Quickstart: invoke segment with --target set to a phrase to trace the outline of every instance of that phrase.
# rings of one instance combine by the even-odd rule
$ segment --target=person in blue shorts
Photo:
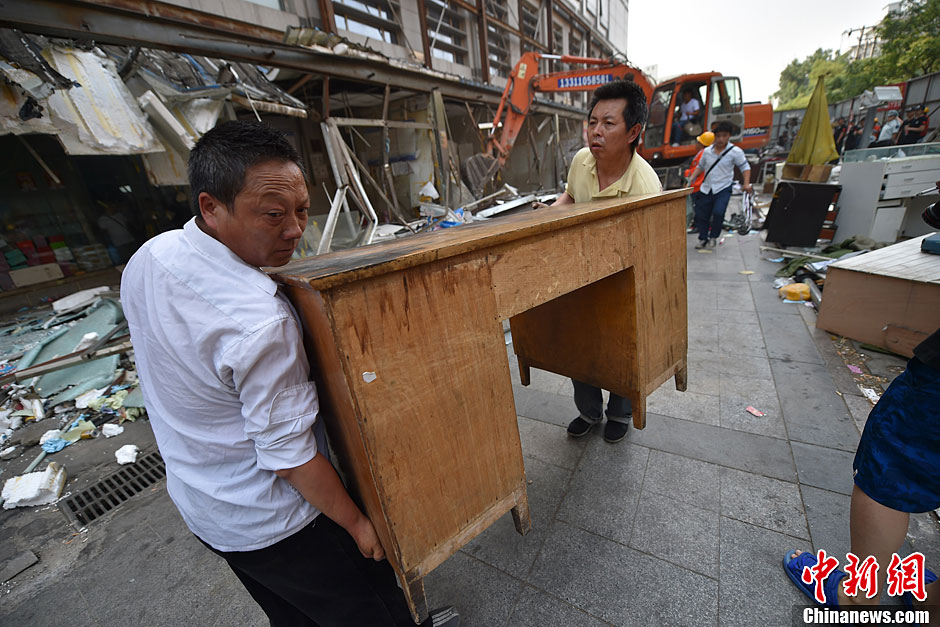
[[[884,590],[888,568],[893,554],[899,551],[905,539],[911,513],[929,512],[940,507],[940,371],[940,329],[915,348],[906,369],[888,388],[869,416],[854,459],[854,485],[850,509],[851,550],[861,562],[873,555],[878,563],[878,591]],[[841,583],[846,573],[836,568],[824,581],[827,607],[847,607],[864,604],[878,604],[878,597],[869,600],[862,592],[855,597],[847,597]],[[784,567],[791,580],[812,599],[815,583],[805,584],[801,578],[804,568],[816,566],[817,558],[812,552],[789,551],[784,558]],[[940,586],[934,573],[924,569],[927,599],[940,597]],[[906,604],[914,601],[908,592],[904,599]]]

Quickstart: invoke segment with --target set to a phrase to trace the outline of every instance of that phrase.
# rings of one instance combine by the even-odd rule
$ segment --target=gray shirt
[[[745,157],[743,150],[733,144],[729,143],[724,149],[728,152],[718,162],[716,166],[712,168],[721,153],[714,150],[714,146],[704,149],[703,154],[698,166],[702,171],[708,173],[702,184],[700,191],[705,194],[718,192],[723,190],[732,184],[733,178],[734,166],[738,167],[742,172],[749,171],[750,167]]]

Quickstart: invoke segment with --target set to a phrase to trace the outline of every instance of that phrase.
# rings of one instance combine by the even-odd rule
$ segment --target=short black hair
[[[297,151],[282,132],[261,122],[251,121],[227,121],[210,130],[199,140],[191,151],[188,166],[188,175],[191,188],[191,201],[194,215],[200,216],[199,195],[206,192],[225,205],[230,212],[234,210],[234,200],[243,187],[246,172],[250,167],[268,161],[293,162],[304,172],[304,167]]]
[[[597,103],[603,100],[623,99],[627,102],[622,114],[628,130],[638,123],[641,127],[641,131],[647,120],[648,110],[645,94],[638,84],[630,80],[617,80],[605,84],[595,89],[588,111],[589,120]],[[634,150],[639,146],[639,134],[631,145]]]
[[[730,122],[726,120],[722,120],[713,125],[712,129],[713,133],[726,132],[730,134],[734,134],[735,126]]]

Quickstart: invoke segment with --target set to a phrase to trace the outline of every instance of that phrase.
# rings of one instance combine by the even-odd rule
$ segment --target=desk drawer
[[[884,187],[906,186],[923,184],[920,189],[925,189],[934,185],[936,181],[940,180],[940,169],[934,170],[926,170],[889,174],[884,179]]]
[[[881,194],[880,198],[884,200],[893,199],[913,197],[919,192],[930,187],[928,183],[912,183],[914,184],[899,185],[895,186],[885,187]],[[934,187],[933,195],[936,195],[936,188]]]
[[[940,170],[940,156],[933,156],[929,157],[916,157],[894,161],[887,163],[885,167],[885,174],[891,174],[909,172],[914,172],[928,170]]]

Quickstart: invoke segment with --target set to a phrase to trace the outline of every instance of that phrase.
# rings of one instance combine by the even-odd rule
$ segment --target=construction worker
[[[631,81],[615,81],[601,86],[595,91],[588,113],[588,147],[582,148],[574,157],[570,166],[566,190],[552,206],[586,202],[607,198],[654,194],[662,191],[659,179],[654,170],[636,151],[648,111],[645,94],[637,84]],[[580,414],[568,426],[567,431],[570,437],[584,437],[606,412],[607,422],[604,429],[604,439],[611,443],[620,441],[626,436],[632,417],[632,406],[629,400],[611,392],[605,413],[601,388],[574,380],[574,403]]]
[[[704,178],[704,172],[694,180],[687,181],[693,190],[692,194],[686,197],[687,215],[687,224],[690,228],[690,232],[694,232],[693,218],[695,201],[699,195],[702,182]],[[711,146],[714,141],[716,135],[711,131],[705,131],[696,138],[698,144],[702,147],[697,153],[693,159],[688,169],[683,173],[687,180],[691,174],[699,163],[705,148]]]
[[[897,145],[907,145],[917,143],[926,133],[928,129],[929,119],[927,115],[923,113],[920,107],[911,107],[906,114],[906,118],[902,124],[898,134]]]
[[[720,121],[713,128],[715,139],[711,147],[704,149],[702,157],[691,176],[692,181],[701,173],[705,173],[695,211],[695,218],[700,242],[695,248],[702,249],[715,246],[723,225],[724,217],[731,194],[735,165],[741,171],[743,182],[742,188],[747,193],[752,193],[753,189],[750,183],[750,167],[742,149],[729,142],[734,127],[727,121]]]

